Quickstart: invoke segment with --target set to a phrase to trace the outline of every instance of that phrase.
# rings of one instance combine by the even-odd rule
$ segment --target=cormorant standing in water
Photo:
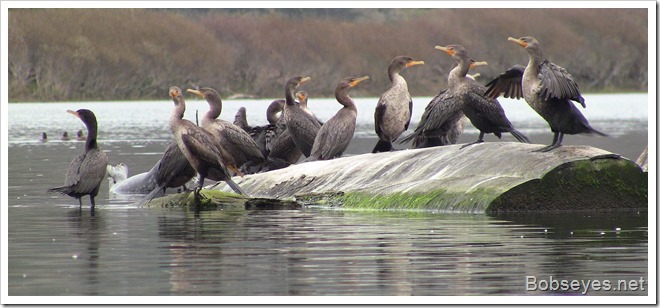
[[[371,153],[388,151],[392,151],[392,142],[398,138],[409,126],[413,106],[412,99],[408,91],[407,83],[400,73],[403,69],[413,66],[425,64],[423,61],[417,61],[405,56],[398,56],[393,59],[388,68],[388,75],[393,85],[385,92],[381,96],[377,104],[374,116],[375,124],[375,130],[379,140]]]
[[[99,149],[97,142],[97,121],[93,112],[86,109],[80,109],[76,111],[67,110],[67,112],[72,114],[77,117],[86,125],[88,133],[85,145],[85,152],[73,159],[68,168],[65,178],[65,185],[60,187],[51,188],[47,192],[56,192],[76,198],[79,202],[81,208],[82,206],[82,197],[86,195],[90,195],[91,211],[93,211],[95,206],[95,202],[94,198],[97,196],[100,186],[106,175],[106,168],[108,161],[107,155]]]
[[[331,118],[321,127],[314,142],[309,160],[326,160],[340,157],[346,149],[350,143],[354,134],[356,123],[357,109],[353,101],[348,94],[351,89],[363,81],[369,79],[368,75],[360,78],[353,77],[343,78],[340,82],[335,91],[335,96],[338,102],[344,106]]]
[[[441,46],[436,46],[436,48],[450,55],[457,63],[457,68],[451,71],[448,79],[450,95],[456,96],[456,104],[460,105],[463,112],[471,122],[480,132],[480,134],[477,141],[465,145],[461,148],[474,144],[483,142],[483,138],[486,133],[492,133],[501,138],[501,132],[510,132],[519,142],[530,143],[527,137],[515,129],[507,118],[503,109],[497,100],[489,98],[483,94],[488,89],[471,78],[466,77],[472,61],[468,56],[467,51],[460,45],[449,45],[445,47]]]
[[[553,143],[536,151],[546,152],[561,146],[564,134],[597,134],[603,136],[607,135],[592,128],[586,119],[572,101],[580,103],[585,109],[586,106],[577,85],[570,74],[563,68],[542,58],[542,52],[540,44],[535,38],[527,36],[519,39],[509,37],[508,40],[516,43],[524,48],[529,53],[529,61],[527,66],[515,65],[487,84],[488,90],[485,94],[494,99],[504,91],[504,97],[509,97],[519,99],[523,97],[531,108],[535,110],[541,117],[547,121],[553,133]]]

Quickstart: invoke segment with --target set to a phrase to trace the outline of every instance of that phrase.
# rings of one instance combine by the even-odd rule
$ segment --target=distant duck
[[[61,139],[63,141],[69,141],[70,139],[69,135],[68,137],[68,132],[64,131],[62,136]]]
[[[80,141],[85,141],[86,139],[86,137],[84,135],[82,130],[79,130],[77,133],[77,140]]]
[[[46,142],[48,141],[46,132],[42,132],[42,133],[40,141],[42,142]]]

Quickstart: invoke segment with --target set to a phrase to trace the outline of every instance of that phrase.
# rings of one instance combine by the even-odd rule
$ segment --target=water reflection
[[[83,294],[96,295],[102,294],[99,289],[99,269],[100,253],[99,248],[101,245],[101,234],[105,228],[105,223],[101,214],[97,215],[92,211],[80,209],[76,209],[68,212],[68,223],[73,236],[76,241],[87,248],[71,256],[77,260],[81,260],[86,263],[85,272],[81,273],[81,277],[87,282],[83,284],[86,290],[80,290]]]

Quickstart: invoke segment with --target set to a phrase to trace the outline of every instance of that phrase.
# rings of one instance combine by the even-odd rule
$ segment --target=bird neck
[[[291,85],[287,85],[285,93],[285,97],[286,105],[291,106],[295,105],[296,104],[294,92],[295,90],[295,86]]]
[[[271,125],[275,125],[278,121],[280,117],[277,114],[284,111],[283,110],[284,101],[279,100],[271,103],[267,109],[267,120]]]
[[[85,152],[89,151],[93,149],[98,149],[97,140],[97,125],[96,121],[92,121],[92,122],[86,124],[88,132],[88,135],[86,139],[85,146]]]
[[[529,62],[527,67],[530,68],[530,73],[531,73],[535,76],[539,74],[540,70],[540,66],[542,62],[542,54],[540,51],[536,51],[528,50],[529,52]]]
[[[452,69],[449,74],[448,79],[448,83],[450,87],[455,84],[462,82],[463,80],[466,76],[469,70],[469,65],[467,60],[461,58],[457,60],[457,66]]]
[[[219,99],[209,98],[207,101],[209,105],[210,109],[206,114],[205,112],[205,117],[212,119],[215,119],[219,117],[221,113],[222,109],[222,101]]]
[[[356,110],[356,107],[353,100],[352,99],[348,94],[349,94],[347,89],[346,91],[344,91],[336,92],[335,96],[337,101],[345,107],[343,108],[353,109],[351,110]]]
[[[175,105],[174,109],[171,111],[170,116],[169,122],[171,131],[174,132],[178,122],[182,120],[185,112],[185,101],[179,97],[175,97],[177,98],[173,98]]]

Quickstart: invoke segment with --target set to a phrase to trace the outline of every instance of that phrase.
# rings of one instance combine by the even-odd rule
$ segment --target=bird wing
[[[168,180],[173,176],[181,175],[186,173],[192,177],[195,173],[195,171],[179,148],[176,142],[172,142],[167,147],[158,165],[158,171],[156,174],[156,178],[158,185],[165,185]]]
[[[387,108],[387,106],[379,101],[376,107],[374,116],[375,124],[375,131],[378,136],[380,136],[382,132],[382,130],[381,126],[383,118]]]
[[[355,116],[352,117],[352,121],[340,121],[339,118],[344,118],[344,116],[336,115],[325,123],[319,132],[316,139],[310,156],[320,159],[331,159],[340,156],[347,148],[354,134],[355,128]]]
[[[472,87],[476,90],[468,91],[465,97],[465,104],[476,111],[494,125],[505,131],[512,127],[512,125],[506,116],[504,111],[499,102],[495,99],[491,99],[483,94],[486,89],[475,81]]]
[[[439,136],[448,133],[457,121],[463,115],[460,101],[458,101],[456,96],[444,89],[432,99],[430,103],[426,106],[425,110],[417,127],[413,133],[400,140],[401,144],[407,142],[421,135],[435,135]]]
[[[409,126],[411,120],[413,109],[413,103],[412,98],[410,98],[409,103],[409,116],[406,123],[404,127],[404,130],[407,130]]]
[[[103,152],[97,149],[94,149],[87,152],[80,165],[79,180],[76,189],[77,192],[92,192],[99,186],[106,176],[106,168],[108,160],[107,155]]]
[[[196,134],[185,133],[181,135],[182,141],[190,153],[195,157],[205,163],[217,169],[222,169],[227,175],[230,174],[223,160],[218,148],[214,144],[212,138],[198,133]]]
[[[523,65],[515,65],[507,70],[496,78],[490,81],[486,86],[488,89],[484,95],[492,99],[496,99],[502,92],[505,98],[512,98],[519,99],[523,97],[522,88],[522,78],[525,68]]]
[[[579,103],[586,108],[586,105],[577,85],[570,74],[562,67],[546,60],[541,63],[540,68],[541,90],[539,95],[546,101],[551,98],[562,99],[569,99]]]
[[[67,170],[65,178],[65,187],[72,187],[76,185],[80,182],[82,176],[80,172],[82,164],[85,159],[87,153],[83,153],[72,160]]]
[[[227,122],[222,131],[223,139],[224,137],[225,141],[231,144],[234,149],[237,149],[245,155],[250,160],[264,160],[264,157],[258,146],[249,134],[239,127],[235,125]]]

